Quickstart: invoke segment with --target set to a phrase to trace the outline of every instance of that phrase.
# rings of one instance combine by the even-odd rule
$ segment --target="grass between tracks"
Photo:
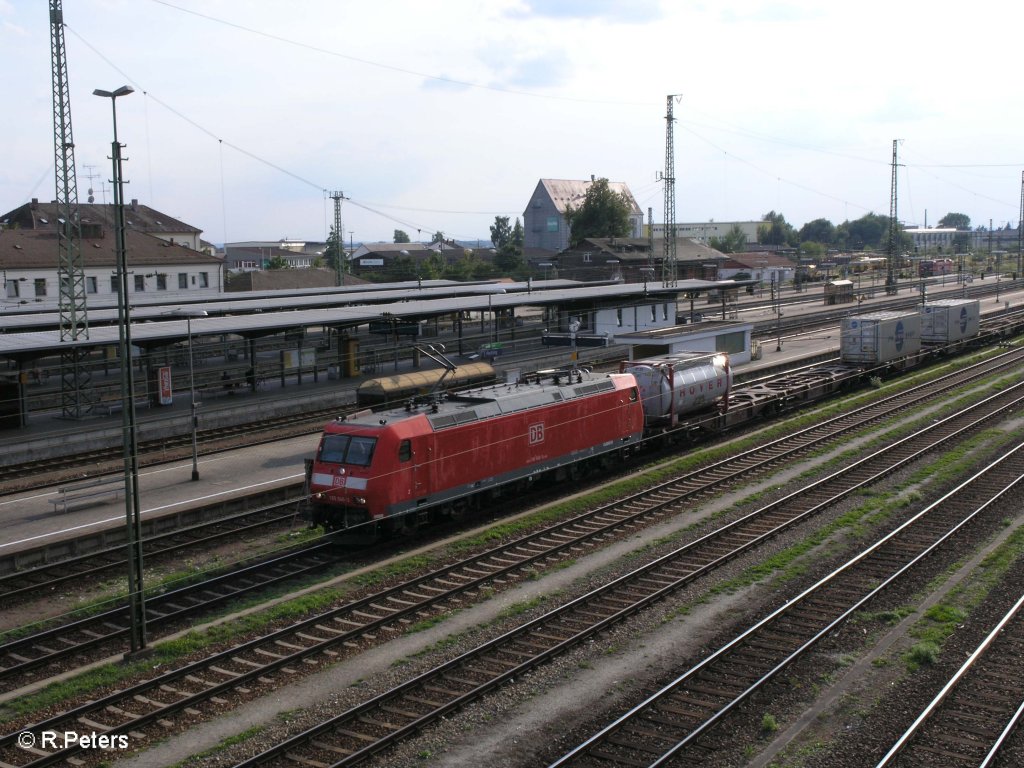
[[[720,594],[729,594],[774,576],[781,583],[805,575],[809,565],[805,555],[819,549],[823,554],[838,553],[852,545],[844,542],[844,538],[860,541],[874,530],[919,501],[921,497],[921,490],[900,491],[868,490],[860,494],[864,498],[860,504],[795,543],[747,568],[735,578],[719,583],[696,602],[705,602]],[[913,473],[907,484],[912,487],[925,486],[943,487],[953,479],[966,473],[977,462],[972,454],[985,448],[993,441],[1004,441],[1007,435],[999,430],[989,430],[978,434],[936,457],[926,466]],[[666,621],[688,614],[693,606],[692,602],[666,616]],[[860,455],[860,451],[852,451],[847,455],[835,457],[831,463],[848,463],[853,456]]]
[[[1010,570],[1024,555],[1024,527],[1018,527],[1006,541],[984,559],[977,570],[964,582],[954,587],[943,600],[927,610],[919,621],[914,624],[910,631],[910,636],[917,641],[903,657],[908,670],[913,673],[922,666],[933,663],[937,660],[945,643],[1000,583]],[[943,577],[960,565],[956,563]]]
[[[326,589],[316,593],[279,604],[269,609],[169,641],[154,643],[152,656],[143,661],[106,666],[49,686],[42,691],[10,703],[0,715],[0,722],[37,712],[86,695],[96,697],[132,678],[160,673],[199,653],[212,653],[237,641],[238,637],[265,633],[277,625],[320,613],[345,599],[348,589]],[[551,523],[640,491],[735,453],[790,434],[852,409],[918,384],[947,370],[936,370],[902,379],[890,386],[838,403],[823,406],[729,443],[690,453],[679,459],[641,469],[628,478],[585,496],[559,503],[514,522],[502,523],[448,547],[450,555],[488,547],[538,526]],[[357,586],[372,586],[435,566],[442,558],[440,554],[411,557],[353,579]],[[799,556],[826,538],[820,535],[790,552],[772,557],[745,578],[746,584],[776,571],[795,576],[803,569],[795,562]],[[911,503],[906,498],[893,501],[897,508]],[[737,582],[718,589],[735,589],[743,584]],[[852,518],[844,524],[852,526],[857,518]]]

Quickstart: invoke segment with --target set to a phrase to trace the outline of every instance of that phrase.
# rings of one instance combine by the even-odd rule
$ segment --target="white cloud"
[[[208,239],[324,238],[331,219],[322,190],[341,189],[354,201],[343,206],[346,229],[360,239],[389,239],[394,228],[485,238],[495,214],[519,216],[538,178],[604,176],[626,182],[660,220],[663,193],[654,176],[664,166],[666,94],[677,93],[675,147],[680,219],[750,219],[774,208],[796,224],[822,216],[835,222],[888,208],[891,141],[900,138],[915,210],[961,210],[977,221],[1017,220],[1023,154],[1010,126],[1020,125],[1024,108],[1013,99],[1016,50],[969,31],[972,18],[1015,30],[1024,10],[985,0],[968,7],[934,2],[927,12],[875,0],[854,7],[803,0],[695,2],[568,2],[455,0],[438,4],[309,0],[288,6],[261,0],[240,5],[228,0],[173,0],[196,13],[130,0],[78,0],[65,6],[71,98],[80,188],[86,163],[106,174],[111,133],[109,104],[92,96],[92,89],[132,84],[138,92],[118,103],[119,137],[128,145],[130,194],[206,230]],[[0,68],[12,74],[5,97],[18,117],[3,129],[7,156],[0,181],[0,210],[52,194],[54,179],[38,180],[53,160],[48,17],[46,11],[0,0]],[[988,166],[960,171],[934,168],[939,164]]]

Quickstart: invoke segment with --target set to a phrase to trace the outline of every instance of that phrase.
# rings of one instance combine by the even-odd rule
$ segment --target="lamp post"
[[[180,308],[168,313],[173,316],[185,317],[187,325],[187,343],[189,370],[191,440],[192,448],[192,465],[191,480],[197,482],[200,478],[198,468],[197,433],[198,427],[197,404],[194,380],[194,363],[191,327],[191,318],[196,317],[205,317],[208,313],[204,310],[185,310]]]
[[[121,387],[124,458],[126,523],[128,544],[130,629],[130,657],[146,648],[145,613],[143,579],[141,516],[138,495],[138,468],[137,433],[131,348],[130,315],[125,240],[125,225],[121,147],[117,135],[116,99],[134,92],[132,87],[125,85],[113,91],[95,89],[93,95],[111,99],[113,123],[112,160],[115,221],[115,243],[118,297],[119,354],[121,369]]]

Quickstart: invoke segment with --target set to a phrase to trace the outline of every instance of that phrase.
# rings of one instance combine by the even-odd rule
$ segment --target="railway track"
[[[827,503],[809,496],[817,484],[785,500],[793,507],[787,517],[777,505],[736,522],[542,618],[488,644],[431,673],[434,683],[420,678],[343,716],[346,726],[334,720],[306,740],[316,754],[325,754],[321,743],[330,733],[331,745],[326,751],[343,750],[366,756],[539,663],[615,623],[813,514]],[[521,566],[515,561],[547,564],[556,558],[535,541],[518,543],[491,554],[488,573],[481,560],[461,573],[446,568],[435,582],[411,582],[249,643],[142,683],[32,726],[32,730],[63,730],[80,721],[109,734],[140,731],[155,721],[168,722],[183,710],[192,711],[230,694],[242,695],[253,686],[306,665],[314,666],[393,628],[423,619],[436,609],[471,596],[487,580]],[[902,450],[900,461],[907,462],[985,421],[978,413],[1001,414],[1022,396],[1022,384],[849,467],[826,480],[836,486],[831,497],[840,497],[891,472],[893,451]],[[13,747],[14,733],[0,739],[0,760],[26,766],[24,753]],[[74,754],[74,749],[40,755],[31,765],[56,765]],[[382,727],[380,723],[396,724],[396,710],[416,717],[395,728]],[[868,478],[852,475],[870,460],[878,465]],[[337,742],[337,734],[358,729],[345,747]],[[660,497],[651,506],[664,514],[672,512]],[[584,535],[598,537],[594,525],[581,525]],[[637,512],[628,508],[637,500],[626,501],[624,518]],[[570,536],[559,531],[552,538],[562,543]],[[573,541],[574,556],[582,545]],[[403,693],[410,695],[399,702],[396,696]],[[796,503],[801,498],[811,499],[803,505]],[[377,705],[376,715],[366,714]]]
[[[201,546],[213,544],[254,531],[287,524],[296,520],[296,504],[301,500],[301,485],[280,489],[260,496],[264,501],[255,507],[217,517],[205,522],[145,537],[142,543],[144,561],[149,562],[176,555]],[[10,603],[23,598],[55,593],[69,582],[105,575],[113,571],[121,573],[126,572],[126,546],[114,545],[96,551],[9,573],[0,577],[0,600]]]
[[[1024,716],[1024,663],[1024,596],[995,624],[996,625],[948,682],[877,764],[877,768],[927,768],[938,765],[954,768],[987,768],[994,765],[1009,736]]]
[[[265,590],[272,586],[318,572],[337,561],[333,543],[321,541],[298,552],[290,552],[244,566],[202,581],[149,597],[144,603],[146,630],[152,631],[175,625],[247,595]],[[116,641],[128,636],[130,629],[130,609],[125,605],[0,644],[0,684],[13,688],[33,682],[31,676],[43,666],[50,672],[65,668],[84,654],[102,652],[108,655],[125,650],[112,646]]]
[[[669,684],[555,762],[549,768],[573,766],[663,766],[674,760],[690,763],[712,760],[713,748],[702,741],[740,705],[768,686],[780,672],[803,656],[870,601],[898,581],[939,547],[956,545],[959,535],[984,515],[995,515],[1013,502],[1008,496],[1024,482],[1024,444],[1019,445],[964,483],[917,514],[896,529],[676,678]],[[942,759],[925,765],[950,765]]]
[[[954,389],[965,382],[998,372],[1011,369],[1024,360],[1024,349],[1014,349],[989,359],[953,372],[903,393],[889,397],[865,408],[856,409],[840,420],[831,420],[819,426],[816,431],[805,430],[799,433],[802,439],[813,440],[815,435],[840,434],[842,430],[856,428],[872,419],[879,419],[910,406],[929,393],[935,394]],[[36,590],[57,587],[62,579],[66,580],[84,572],[92,573],[94,568],[106,570],[123,566],[123,559],[116,546],[99,553],[77,557],[70,561],[61,561],[29,571],[20,572],[0,577],[0,598],[10,598]],[[765,448],[778,451],[783,441],[776,441]],[[25,574],[22,586],[18,587],[19,573]],[[47,577],[48,572],[55,574],[52,580]],[[200,535],[201,529],[196,529],[193,535]]]
[[[865,424],[893,415],[923,397],[934,396],[962,380],[1014,364],[1012,355],[954,374],[952,381],[943,379],[894,396],[726,460],[627,499],[554,526],[510,548],[484,553],[458,566],[376,597],[376,604],[409,604],[408,590],[426,589],[428,595],[443,589],[443,584],[452,578],[476,588],[489,580],[508,576],[530,567],[540,567],[580,545],[591,546],[645,521],[673,513],[679,504],[743,478],[747,479],[824,441],[834,441]],[[81,658],[84,652],[100,647],[107,648],[112,640],[127,633],[127,608],[121,606],[98,616],[0,645],[0,680],[21,678],[44,663],[50,665],[66,659]],[[192,586],[170,598],[159,596],[146,602],[150,629],[169,623],[162,606],[167,601],[184,603],[183,609],[173,611],[173,617],[179,621],[189,615],[198,616],[224,600],[220,595],[235,588],[228,585],[238,580],[258,582],[263,579],[276,583],[288,577],[279,574],[286,568],[295,567],[300,574],[308,572],[304,563],[312,561],[310,568],[323,567],[327,556],[319,542],[259,565],[248,566],[239,575],[226,574]],[[60,581],[81,577],[84,566],[80,561],[63,566]],[[119,566],[120,547],[96,570],[105,570]],[[30,581],[18,593],[55,587]],[[171,551],[185,545],[176,533],[167,535],[176,541]],[[147,559],[162,552],[150,543]],[[218,537],[232,534],[229,529],[218,531]],[[427,607],[414,601],[418,612]],[[198,599],[192,596],[205,594],[209,599]],[[390,618],[387,610],[379,618]]]
[[[856,491],[889,475],[896,468],[918,458],[998,416],[1010,403],[1024,402],[1024,385],[1004,399],[1002,395],[977,408],[970,417],[960,414],[909,437],[838,472],[565,605],[284,742],[240,765],[250,768],[260,765],[354,765],[414,734],[421,729],[501,685],[594,636],[772,537]]]

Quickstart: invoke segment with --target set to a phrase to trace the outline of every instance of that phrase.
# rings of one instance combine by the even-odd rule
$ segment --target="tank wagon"
[[[379,406],[391,403],[400,403],[409,398],[430,393],[442,386],[446,389],[458,389],[474,385],[494,382],[496,375],[494,368],[489,364],[480,362],[454,366],[450,369],[432,369],[370,379],[361,383],[357,389],[356,396],[357,406]]]
[[[574,370],[551,381],[497,386],[420,405],[410,403],[401,409],[376,412],[364,411],[327,424],[314,458],[307,466],[311,522],[332,531],[376,520],[393,529],[412,526],[434,517],[468,510],[485,500],[526,487],[544,475],[571,476],[586,466],[609,465],[642,441],[644,419],[635,377],[626,373],[595,376]]]
[[[648,427],[659,425],[675,426],[682,415],[713,408],[726,411],[733,378],[728,355],[724,353],[698,353],[682,352],[668,356],[621,363],[621,371],[634,375],[636,379],[644,409],[645,423]]]

